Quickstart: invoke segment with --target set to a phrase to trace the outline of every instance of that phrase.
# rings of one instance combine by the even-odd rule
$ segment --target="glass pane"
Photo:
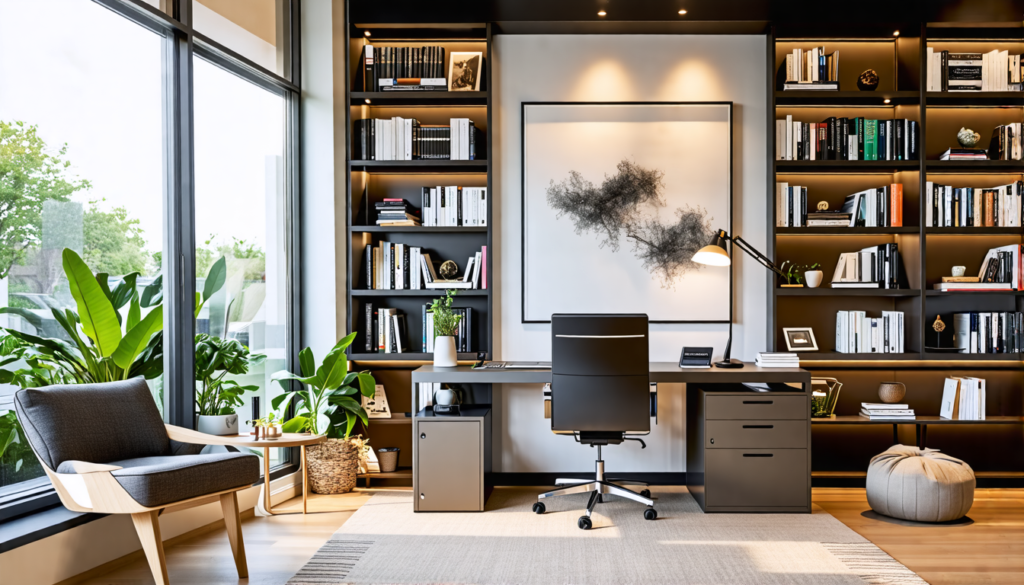
[[[268,70],[284,77],[290,77],[287,67],[288,27],[287,9],[289,0],[194,0],[193,5],[193,26],[195,30],[245,57]]]
[[[256,86],[201,59],[194,60],[195,174],[197,291],[203,291],[217,262],[223,258],[226,265],[226,283],[205,302],[197,320],[197,332],[222,340],[237,340],[252,352],[265,355],[265,362],[251,364],[246,375],[227,375],[225,379],[256,389],[242,393],[244,405],[234,408],[243,424],[252,418],[252,397],[259,397],[261,415],[270,412],[270,400],[281,393],[280,385],[269,383],[272,373],[287,367],[288,327],[287,286],[285,169],[283,157],[285,144],[285,99]],[[273,450],[274,463],[280,462],[278,450]]]
[[[78,310],[62,267],[62,250],[71,249],[96,273],[108,273],[107,286],[114,291],[133,272],[137,292],[162,274],[163,198],[162,38],[96,3],[83,0],[49,0],[45,2],[0,2],[0,79],[18,81],[0,83],[0,305],[18,313],[0,313],[0,353],[31,359],[34,345],[9,333],[22,332],[71,342],[72,337],[50,310]],[[32,375],[24,358],[0,369],[21,372],[13,384],[0,384],[0,445],[16,420],[10,411],[13,392],[20,386],[99,381],[122,377],[115,368],[95,367],[76,379],[60,361],[49,376]],[[28,480],[43,473],[24,441],[11,445],[0,459],[0,487]],[[149,385],[162,410],[162,353],[151,351],[135,359],[135,365],[151,364]],[[130,303],[119,309],[123,332],[127,325]],[[153,308],[142,308],[139,313],[144,318]]]
[[[141,0],[146,4],[148,4],[154,7],[167,14],[171,14],[172,10],[172,0]]]

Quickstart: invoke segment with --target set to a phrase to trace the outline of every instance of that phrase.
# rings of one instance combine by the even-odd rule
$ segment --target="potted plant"
[[[238,416],[234,409],[244,405],[243,393],[260,390],[258,385],[241,385],[236,381],[225,377],[230,374],[238,376],[247,374],[251,366],[265,362],[265,356],[261,354],[251,354],[248,348],[235,339],[226,340],[200,333],[196,336],[195,349],[195,372],[197,419],[197,431],[214,435],[238,435]]]
[[[805,275],[809,275],[808,284],[809,288],[815,288],[820,285],[822,278],[822,271],[816,270],[820,265],[816,263],[809,265],[798,265],[789,261],[784,261],[779,268],[786,278],[786,283],[781,287],[804,287],[803,280]]]
[[[358,398],[359,394],[371,398],[375,395],[375,378],[367,372],[349,372],[345,351],[355,338],[355,332],[340,340],[329,352],[318,367],[311,349],[307,347],[299,353],[301,376],[283,370],[275,373],[271,379],[280,383],[286,392],[271,401],[273,410],[286,409],[294,400],[298,414],[283,424],[283,432],[307,432],[326,435],[327,439],[324,443],[306,448],[309,479],[313,492],[323,494],[345,493],[355,488],[362,445],[357,445],[351,435],[357,421],[368,424],[368,417]],[[300,382],[302,386],[298,388],[287,382],[293,380]]]
[[[462,316],[452,312],[451,307],[457,291],[453,290],[446,290],[446,296],[434,300],[431,305],[431,311],[433,315],[434,338],[434,349],[433,366],[438,367],[457,367],[457,355],[454,336],[458,330]]]
[[[278,440],[282,435],[282,429],[281,425],[284,423],[283,419],[277,417],[276,413],[270,412],[265,416],[255,420],[248,421],[249,424],[263,433],[257,432],[257,441],[261,438],[265,440]]]

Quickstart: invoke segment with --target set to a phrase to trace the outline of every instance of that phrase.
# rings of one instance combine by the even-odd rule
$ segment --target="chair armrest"
[[[183,443],[203,445],[234,445],[238,443],[238,437],[209,435],[194,430],[167,424],[164,424],[170,439]]]
[[[75,460],[70,460],[63,463],[69,463],[74,470],[74,473],[78,475],[105,472],[110,472],[122,469],[120,466],[93,463]]]

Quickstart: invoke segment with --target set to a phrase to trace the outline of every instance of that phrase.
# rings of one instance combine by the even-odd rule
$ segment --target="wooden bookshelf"
[[[938,341],[951,348],[954,311],[1024,311],[1024,294],[1016,291],[940,292],[932,288],[956,264],[976,273],[987,248],[1024,241],[1021,227],[937,228],[925,226],[925,184],[930,181],[959,186],[996,186],[1024,178],[1024,161],[939,161],[940,153],[956,146],[956,130],[965,125],[982,133],[983,148],[995,125],[1024,119],[1024,92],[927,92],[927,47],[932,44],[980,53],[1009,47],[1012,54],[1024,53],[1024,29],[1020,22],[993,24],[908,22],[855,32],[830,23],[774,24],[770,33],[768,112],[768,154],[768,254],[776,262],[821,263],[827,288],[839,253],[882,243],[897,243],[911,284],[906,290],[774,288],[769,292],[769,349],[786,351],[783,327],[813,326],[820,351],[799,353],[802,366],[821,376],[838,378],[844,385],[834,419],[813,420],[812,478],[819,486],[830,480],[863,481],[868,460],[893,443],[892,421],[870,421],[857,416],[860,402],[878,402],[877,387],[883,381],[898,380],[908,385],[907,401],[918,413],[917,421],[900,421],[899,441],[913,445],[915,424],[933,425],[928,444],[969,462],[980,478],[1024,480],[1024,454],[1002,462],[987,445],[999,440],[1001,452],[1024,449],[1024,354],[954,354],[929,351],[937,339],[931,325],[939,313],[948,327]],[[788,114],[803,122],[816,122],[829,116],[877,119],[906,118],[918,121],[920,161],[785,161],[775,160],[775,121]],[[898,182],[904,184],[904,226],[888,228],[776,227],[775,181],[808,186],[809,205],[825,199],[834,209],[844,196],[872,186]],[[848,354],[833,352],[836,311],[863,310],[876,317],[882,309],[905,312],[905,354]],[[840,91],[781,91],[779,68],[792,48],[841,49]],[[937,418],[944,377],[949,376],[980,376],[987,380],[987,421],[945,421]],[[857,91],[856,76],[869,67],[879,72],[881,80],[877,91]]]

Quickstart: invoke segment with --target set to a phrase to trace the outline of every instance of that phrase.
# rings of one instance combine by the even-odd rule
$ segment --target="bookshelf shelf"
[[[822,91],[813,90],[809,91],[792,90],[792,91],[775,91],[775,101],[777,106],[860,106],[893,107],[899,105],[915,105],[919,103],[920,93],[916,91]],[[884,103],[887,98],[890,103]]]
[[[849,297],[853,296],[862,297],[915,297],[920,296],[921,291],[914,289],[868,289],[848,288],[844,289],[822,288],[777,288],[775,293],[779,296],[810,297]]]
[[[903,171],[914,171],[919,170],[919,161],[864,161],[860,160],[854,161],[829,160],[815,161],[790,160],[775,160],[776,173],[891,173]]]
[[[400,416],[393,416],[389,418],[370,418],[369,421],[371,426],[385,424],[389,425],[400,424],[411,424],[412,420],[412,417]]]
[[[370,172],[402,172],[406,171],[423,172],[448,171],[455,172],[487,172],[489,167],[489,161],[485,160],[429,160],[394,161],[362,160],[353,160],[348,163],[352,171],[362,170]]]
[[[435,297],[444,295],[444,290],[436,289],[402,290],[352,289],[352,297]],[[488,295],[490,289],[472,289],[470,290],[459,290],[457,296],[460,297],[479,297]]]
[[[352,233],[407,233],[430,234],[467,233],[485,234],[489,232],[487,227],[447,227],[425,226],[352,226]]]
[[[776,227],[775,231],[777,235],[793,236],[811,235],[849,236],[862,235],[882,235],[905,234],[914,234],[919,233],[920,229],[916,226],[904,226],[902,227],[855,227],[851,228],[847,227]]]
[[[1024,92],[925,92],[925,104],[930,107],[935,106],[998,107],[1015,106],[1024,106]]]
[[[1006,290],[976,291],[950,291],[926,290],[926,296],[932,297],[953,296],[1006,296],[1010,297],[1019,296],[1024,296],[1024,292],[1020,291]]]
[[[963,235],[980,236],[1003,235],[1024,235],[1024,228],[1018,227],[926,227],[925,233],[931,235]]]
[[[1003,354],[990,354],[992,353],[980,354],[952,353],[942,353],[924,352],[925,359],[946,360],[952,360],[968,362],[1008,362],[1021,361],[1024,357],[1021,353]]]
[[[997,172],[1024,173],[1024,161],[979,160],[969,161],[951,161],[929,160],[926,163],[926,170],[930,172],[965,172],[988,173]]]
[[[443,105],[464,106],[477,106],[486,107],[490,92],[485,91],[471,92],[421,91],[419,92],[352,92],[350,101],[351,105],[388,106],[417,106],[430,107]],[[370,103],[365,103],[368,98]]]
[[[867,361],[908,361],[921,359],[921,354],[916,352],[906,353],[851,353],[829,352],[799,352],[798,355],[803,368],[803,361],[810,361],[848,362]],[[948,357],[949,354],[940,354]]]
[[[843,415],[832,418],[811,418],[811,425],[877,424],[890,425],[895,424],[962,425],[968,424],[997,425],[1015,425],[1024,424],[1024,416],[990,416],[983,420],[971,420],[945,419],[938,416],[930,415],[925,416],[919,415],[913,420],[873,420],[857,415]]]

